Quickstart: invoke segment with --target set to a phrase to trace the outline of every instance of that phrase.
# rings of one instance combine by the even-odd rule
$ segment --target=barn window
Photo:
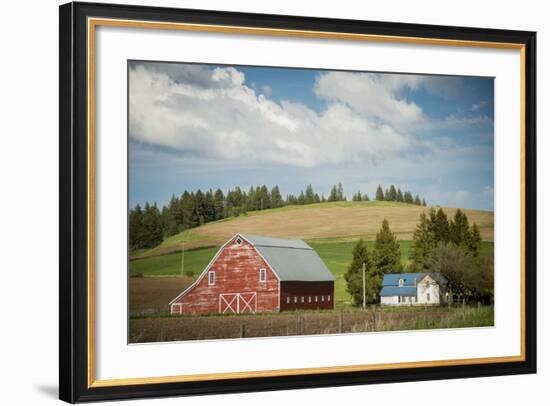
[[[290,298],[291,297],[287,296],[286,301],[287,304],[291,303],[290,302]]]
[[[304,303],[304,298],[302,295],[301,299],[301,303]]]
[[[241,238],[237,238],[236,241],[236,243],[240,245],[241,243],[242,245],[242,239]]]
[[[215,285],[215,273],[214,271],[210,271],[208,274],[208,284],[211,285]]]
[[[331,296],[329,295],[327,295],[327,301],[330,301],[331,300]]]
[[[266,269],[261,267],[260,272],[259,278],[260,282],[265,282],[266,280]]]
[[[324,302],[324,298],[325,298],[323,294],[321,297],[321,302]]]
[[[297,303],[298,299],[296,295],[294,298],[294,303]]]
[[[315,296],[315,302],[318,302],[318,296]]]
[[[310,295],[308,298],[308,303],[311,303],[312,301],[312,299]]]

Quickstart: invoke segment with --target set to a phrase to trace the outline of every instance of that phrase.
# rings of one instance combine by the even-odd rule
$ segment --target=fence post
[[[303,333],[303,317],[301,312],[298,312],[297,315],[297,335],[302,335]]]
[[[463,296],[462,301],[462,307],[463,319],[464,319],[466,315],[465,302],[465,296]]]
[[[338,332],[341,333],[343,332],[343,310],[344,309],[340,308],[338,322]]]
[[[245,325],[243,322],[240,326],[240,338],[244,338],[245,336]]]
[[[373,320],[373,324],[372,331],[377,331],[377,309],[376,305],[372,305]]]
[[[478,312],[480,309],[481,305],[480,301],[478,301],[477,306]]]

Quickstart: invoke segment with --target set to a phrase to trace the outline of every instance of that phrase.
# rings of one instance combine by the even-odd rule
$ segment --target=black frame
[[[75,402],[152,397],[276,390],[396,382],[536,373],[536,36],[534,32],[334,19],[136,6],[84,3],[68,3],[60,7],[60,32],[59,36],[60,58],[60,103],[59,107],[60,143],[59,171],[60,191],[60,216],[59,340],[59,398],[68,402]],[[360,372],[345,372],[261,378],[228,379],[207,381],[119,386],[89,388],[87,382],[87,257],[87,84],[86,21],[87,17],[98,17],[173,22],[338,32],[521,44],[525,46],[525,217],[525,361],[457,366],[428,367]]]

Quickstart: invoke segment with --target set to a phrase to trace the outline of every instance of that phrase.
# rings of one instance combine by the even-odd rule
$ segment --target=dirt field
[[[130,315],[148,314],[157,313],[165,313],[170,311],[168,303],[193,282],[193,278],[183,277],[157,277],[153,278],[129,278],[129,297]]]
[[[451,308],[434,308],[377,309],[346,311],[335,311],[297,312],[249,315],[186,316],[131,318],[130,323],[130,343],[238,338],[307,335],[380,331],[489,326],[493,325],[493,307],[471,308]]]

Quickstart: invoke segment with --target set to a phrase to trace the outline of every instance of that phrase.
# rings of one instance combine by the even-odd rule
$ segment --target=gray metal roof
[[[239,234],[253,245],[265,259],[281,281],[334,281],[334,277],[329,269],[328,269],[315,250],[301,240],[280,239],[246,234]]]

